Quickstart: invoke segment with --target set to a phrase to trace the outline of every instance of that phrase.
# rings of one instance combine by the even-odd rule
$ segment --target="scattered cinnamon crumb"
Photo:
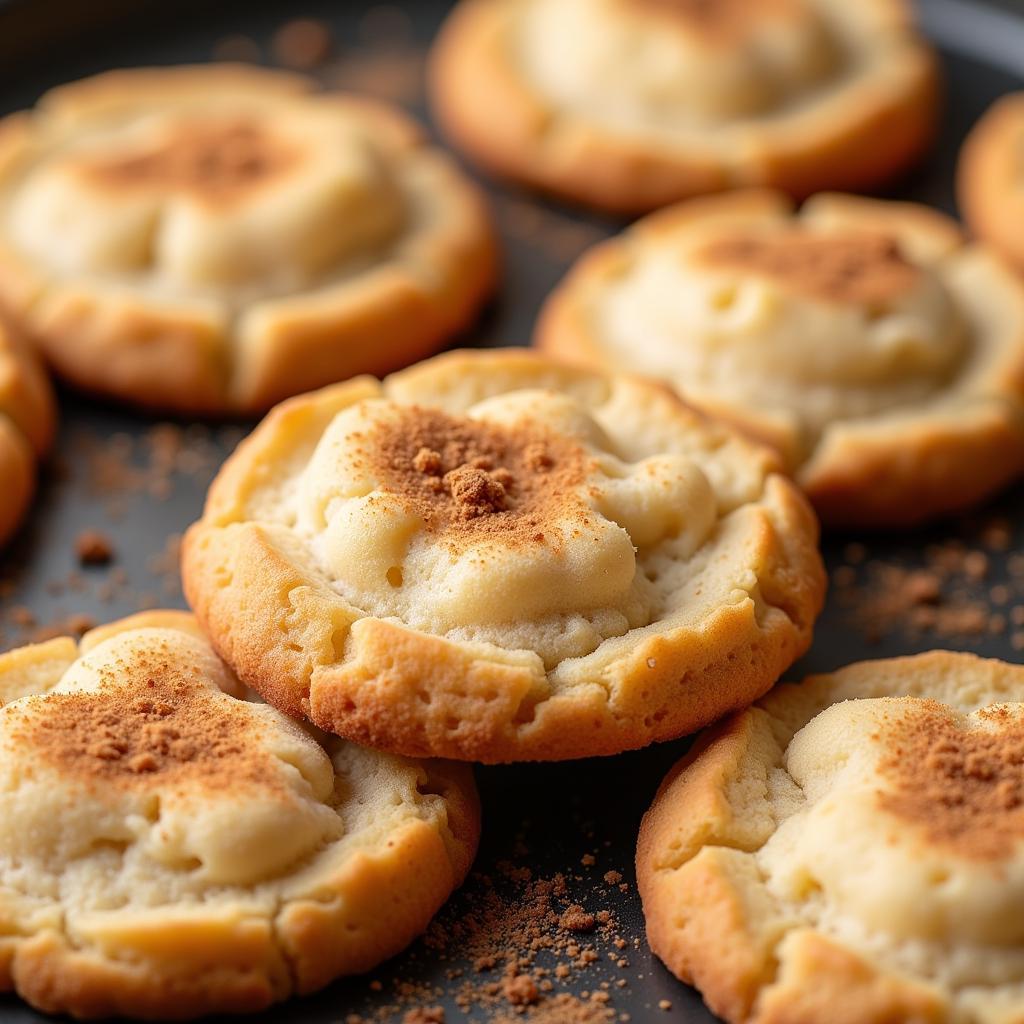
[[[597,921],[595,915],[584,911],[582,907],[577,904],[573,904],[563,913],[560,919],[560,926],[572,932],[589,932],[595,928]]]
[[[289,21],[276,31],[271,42],[271,50],[275,60],[285,67],[302,71],[308,71],[317,68],[328,60],[334,50],[334,42],[330,27],[325,23],[316,19],[301,18]]]
[[[411,1009],[404,1014],[403,1018],[403,1024],[444,1024],[445,1020],[445,1012],[442,1006],[436,1006],[432,1007],[419,1007]]]
[[[503,986],[504,993],[509,1002],[518,1006],[532,1004],[538,1001],[540,994],[535,980],[529,974],[517,974],[506,977]]]
[[[91,616],[79,613],[55,620],[45,625],[35,628],[23,641],[29,643],[38,643],[64,636],[80,637],[97,626],[96,620]]]
[[[252,63],[259,63],[262,58],[262,51],[258,43],[248,35],[234,34],[223,38],[214,45],[212,53],[213,59],[217,61]]]
[[[75,545],[76,555],[80,564],[88,566],[104,565],[113,560],[114,554],[113,544],[107,534],[99,530],[91,529],[81,531],[76,538]]]
[[[1003,520],[986,523],[964,539],[956,536],[927,546],[922,553],[923,565],[907,566],[895,561],[868,558],[865,546],[851,543],[843,552],[847,563],[832,570],[833,599],[872,644],[891,634],[902,633],[913,639],[926,634],[962,642],[1005,633],[1009,624],[1024,625],[1024,612],[1016,613],[1010,605],[1024,597],[1024,559],[1008,558],[1004,567],[1008,579],[985,585],[994,572],[989,554],[978,545],[978,538],[989,545],[1008,543],[1009,525]]]

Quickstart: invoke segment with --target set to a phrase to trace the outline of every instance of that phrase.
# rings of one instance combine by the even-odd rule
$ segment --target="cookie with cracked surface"
[[[886,180],[912,163],[932,139],[938,104],[936,56],[914,27],[911,5],[904,0],[714,0],[463,0],[450,17],[433,49],[429,76],[435,112],[448,135],[484,166],[502,175],[614,213],[639,213],[696,195],[753,185],[778,187],[800,197],[825,188],[859,190]]]
[[[255,1011],[295,993],[314,991],[341,975],[365,971],[399,951],[422,929],[469,869],[480,830],[473,778],[465,766],[401,759],[316,735],[264,703],[255,702],[212,650],[190,614],[152,611],[92,631],[79,644],[66,637],[0,655],[0,988],[14,990],[41,1011],[87,1017],[185,1018],[216,1012]]]
[[[144,406],[194,413],[262,412],[284,397],[364,372],[387,373],[431,353],[473,319],[495,282],[495,243],[481,194],[446,155],[426,142],[419,129],[399,109],[353,96],[315,91],[313,81],[294,74],[229,65],[115,71],[50,91],[33,110],[0,121],[0,301],[40,346],[58,373],[81,388]]]
[[[56,404],[49,381],[36,355],[0,321],[0,489],[4,497],[0,505],[0,544],[6,542],[22,521],[35,490],[37,461],[49,451],[56,430],[57,422]]]
[[[958,201],[965,220],[976,236],[996,248],[1020,270],[1024,272],[1024,91],[1004,96],[989,109],[972,129],[962,147],[957,170]]]
[[[780,192],[756,190],[690,201],[655,214],[585,255],[549,300],[537,325],[537,342],[552,354],[590,366],[650,373],[668,381],[696,405],[737,423],[777,448],[827,525],[907,525],[969,506],[992,494],[1024,470],[1024,283],[986,246],[966,243],[955,221],[925,206],[833,194],[815,195],[797,211]]]
[[[808,645],[824,589],[815,518],[797,489],[777,472],[774,455],[725,426],[696,413],[655,381],[574,369],[522,350],[451,353],[380,381],[364,379],[291,400],[276,409],[225,465],[210,492],[205,512],[183,542],[183,576],[188,598],[222,654],[266,700],[329,731],[393,752],[485,761],[548,760],[610,754],[686,733],[759,696]]]
[[[782,685],[752,707],[711,729],[667,776],[642,824],[637,851],[638,880],[651,947],[676,976],[699,987],[711,1009],[733,1024],[881,1024],[895,1020],[937,1024],[1007,1024],[1019,1020],[1024,989],[1024,929],[1019,911],[1024,883],[1024,668],[967,654],[940,651],[909,657],[860,663],[797,685]]]

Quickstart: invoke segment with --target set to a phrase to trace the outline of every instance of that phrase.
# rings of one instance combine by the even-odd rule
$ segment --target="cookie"
[[[914,27],[911,6],[903,0],[632,0],[462,0],[445,25],[432,53],[429,76],[435,112],[447,135],[476,160],[495,173],[613,213],[639,213],[696,195],[753,185],[779,187],[800,198],[825,188],[861,190],[886,180],[911,164],[932,139],[938,106],[936,57]]]
[[[962,147],[957,172],[958,199],[964,218],[975,235],[998,250],[1020,270],[1024,271],[1024,162],[1021,155],[1024,150],[1024,92],[1005,95],[992,106],[972,129]]]
[[[923,206],[833,194],[813,196],[797,213],[782,193],[756,190],[690,201],[652,215],[625,233],[587,252],[543,309],[536,333],[539,345],[555,355],[593,366],[650,373],[668,380],[697,406],[731,420],[775,446],[828,525],[907,525],[969,506],[990,495],[1024,470],[1024,284],[986,246],[967,244],[954,220]]]
[[[941,652],[857,664],[797,685],[780,686],[761,702],[712,729],[668,776],[643,821],[637,851],[638,880],[651,947],[675,975],[699,988],[710,1008],[731,1024],[889,1024],[1010,1024],[1020,1019],[1024,989],[1023,930],[1020,909],[1024,879],[1024,667],[960,653]]]
[[[0,504],[0,544],[6,542],[20,523],[30,503],[36,484],[36,461],[49,450],[56,430],[56,404],[48,379],[36,356],[0,320],[0,489],[4,497]]]
[[[311,79],[233,64],[110,72],[47,92],[35,109],[0,121],[0,199],[6,212],[0,231],[0,301],[38,344],[59,374],[83,389],[143,406],[196,414],[262,411],[284,397],[364,372],[390,372],[436,350],[471,321],[495,282],[495,244],[481,195],[447,156],[432,147],[399,109],[351,96],[317,92]]]
[[[64,638],[0,654],[0,985],[44,1012],[86,1017],[185,1018],[211,1013],[255,1011],[293,994],[314,991],[341,975],[368,970],[406,946],[467,874],[479,834],[479,814],[471,774],[465,767],[405,760],[315,735],[265,704],[254,702],[210,648],[191,616],[178,612],[149,612],[92,631],[80,643]]]
[[[201,521],[189,530],[182,549],[185,591],[217,648],[247,683],[288,714],[308,716],[318,727],[381,749],[481,761],[552,760],[615,753],[690,731],[759,696],[808,645],[825,588],[814,516],[795,487],[777,472],[773,454],[699,414],[654,381],[569,368],[526,351],[449,353],[380,382],[366,378],[291,400],[274,410],[229,460],[214,483]]]

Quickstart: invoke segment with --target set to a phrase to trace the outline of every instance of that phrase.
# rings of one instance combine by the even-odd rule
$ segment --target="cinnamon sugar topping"
[[[220,696],[204,687],[197,668],[180,666],[171,651],[156,647],[152,653],[117,659],[101,669],[100,690],[50,694],[9,709],[5,728],[9,736],[34,748],[39,757],[55,765],[62,774],[105,785],[135,786],[147,777],[157,777],[161,786],[194,780],[207,790],[257,786],[262,790],[275,787],[276,776],[258,742],[257,725],[244,702]],[[133,687],[124,686],[125,678],[141,680]]]
[[[960,855],[977,860],[1004,859],[1024,837],[1024,721],[999,705],[982,711],[983,726],[961,727],[946,706],[926,699],[915,712],[900,721],[894,733],[885,737],[890,750],[879,766],[893,788],[880,793],[881,807],[922,829],[932,843],[945,845]]]
[[[298,152],[271,138],[261,126],[253,121],[236,118],[231,120],[180,122],[161,145],[147,151],[126,156],[99,159],[81,163],[81,171],[102,183],[119,188],[136,187],[155,187],[190,191],[206,198],[222,201],[230,195],[264,182],[288,169],[298,158]]]
[[[377,424],[360,454],[367,457],[383,490],[402,496],[412,510],[423,518],[429,530],[444,534],[448,539],[485,534],[513,545],[539,541],[556,520],[585,519],[589,511],[571,491],[583,481],[587,462],[581,447],[531,424],[502,425],[449,415],[438,410],[412,406],[404,408],[395,420]]]
[[[882,235],[867,233],[821,236],[795,228],[778,235],[736,234],[710,242],[697,256],[706,264],[715,267],[749,271],[774,278],[824,301],[866,304],[881,303],[899,296],[915,286],[920,276],[920,270],[904,259],[895,240]]]
[[[631,0],[635,5],[682,18],[692,27],[704,33],[730,37],[741,33],[749,26],[751,17],[761,12],[768,14],[784,15],[797,12],[793,0]]]

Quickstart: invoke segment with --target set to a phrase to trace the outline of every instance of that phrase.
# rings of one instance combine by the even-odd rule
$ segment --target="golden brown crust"
[[[1013,93],[1000,98],[973,127],[961,149],[957,173],[957,188],[959,204],[965,220],[975,235],[995,248],[1020,269],[1024,270],[1024,241],[1021,236],[1021,226],[1024,222],[1024,170],[1020,157],[1021,148],[1024,144],[1024,93]]]
[[[900,0],[880,0],[870,16],[902,41],[883,69],[838,89],[819,113],[797,115],[756,139],[745,138],[736,150],[622,132],[563,110],[541,95],[510,60],[516,10],[514,0],[462,0],[442,29],[430,57],[429,79],[434,111],[447,135],[489,171],[571,200],[619,214],[638,214],[697,195],[748,186],[772,186],[801,198],[823,188],[866,190],[893,177],[919,157],[933,137],[939,98],[939,77],[935,55],[911,27],[908,9]]]
[[[56,430],[56,405],[49,382],[35,355],[0,321],[0,484],[4,497],[0,505],[0,546],[7,540],[20,523],[34,493],[36,480],[36,461],[47,453]]]
[[[210,109],[228,108],[238,95],[251,107],[263,96],[268,113],[291,104],[312,104],[320,117],[333,110],[341,123],[358,124],[397,168],[410,210],[409,229],[383,252],[383,258],[354,274],[328,272],[285,293],[276,284],[265,298],[256,293],[221,303],[216,287],[180,294],[160,288],[139,289],[115,276],[55,274],[6,235],[0,238],[0,304],[35,342],[58,373],[82,389],[145,407],[193,414],[260,413],[285,397],[363,372],[388,373],[430,354],[471,323],[496,283],[498,250],[482,193],[398,109],[362,98],[314,93],[312,80],[280,72],[226,65],[114,71],[62,87],[44,96],[33,113],[14,115],[0,123],[0,191],[15,186],[52,138],[76,137],[104,124],[126,122],[148,108],[163,110],[209,100]],[[172,163],[184,165],[184,156],[175,150]]]
[[[784,769],[784,752],[794,734],[820,712],[846,700],[907,695],[950,703],[960,710],[1020,700],[1024,678],[1022,667],[959,653],[936,651],[924,655],[853,664],[835,673],[777,687],[762,702],[708,730],[664,780],[641,825],[637,848],[637,875],[651,948],[677,977],[698,987],[710,1007],[732,1024],[893,1024],[897,1021],[943,1024],[957,1018],[948,987],[858,951],[847,934],[841,938],[776,902],[755,856],[779,827],[768,802],[769,776]],[[964,1020],[991,1019],[968,1014]]]
[[[339,409],[381,392],[368,380],[292,400],[273,411],[214,482],[203,519],[188,531],[183,550],[183,576],[189,600],[223,657],[271,703],[293,715],[305,715],[322,728],[374,747],[403,753],[485,761],[550,760],[614,753],[683,734],[755,699],[806,648],[824,591],[813,514],[793,487],[777,474],[768,475],[762,496],[749,507],[734,539],[759,581],[759,598],[720,607],[697,625],[656,631],[624,649],[595,676],[563,689],[554,684],[533,652],[468,645],[353,611],[305,559],[301,543],[284,527],[249,520],[245,507],[250,493],[284,464],[309,457],[311,445]],[[599,390],[608,384],[600,375],[583,375],[525,352],[451,354],[384,384],[385,391],[406,388],[423,398],[435,384],[440,395],[449,386],[495,389],[570,381]],[[644,383],[652,398],[693,427],[700,421],[665,390]],[[291,451],[288,436],[301,434],[303,446]]]
[[[971,311],[972,329],[989,335],[983,354],[966,360],[951,400],[896,409],[895,414],[838,419],[824,430],[811,450],[805,449],[800,433],[776,417],[777,410],[756,407],[709,394],[689,400],[776,448],[827,526],[903,527],[971,507],[1005,486],[1024,471],[1024,285],[985,247],[968,245],[954,220],[924,206],[833,194],[820,194],[805,203],[799,216],[781,192],[750,190],[693,200],[652,214],[621,235],[599,244],[583,255],[542,308],[534,338],[540,349],[577,364],[609,370],[626,369],[601,337],[591,303],[601,287],[621,276],[645,246],[673,236],[704,219],[735,218],[739,225],[791,217],[812,218],[817,226],[896,234],[910,262],[937,268],[941,279],[957,276],[957,303],[969,292],[986,313]]]
[[[88,1018],[119,1016],[152,1019],[184,1019],[212,1013],[258,1011],[290,995],[315,991],[341,975],[364,972],[403,949],[424,927],[469,870],[480,833],[479,805],[469,768],[430,760],[414,766],[385,759],[370,772],[416,772],[414,799],[423,805],[406,811],[381,806],[367,815],[343,792],[336,797],[347,824],[338,857],[301,866],[293,878],[275,879],[276,895],[253,889],[219,888],[206,900],[187,897],[154,904],[152,899],[118,909],[88,909],[72,902],[64,912],[42,899],[25,903],[25,881],[11,889],[0,887],[0,989],[15,991],[39,1010]],[[1,692],[12,698],[50,691],[75,660],[117,638],[158,629],[161,644],[180,634],[205,642],[194,619],[182,612],[147,612],[92,631],[80,644],[64,639],[3,655]],[[406,802],[397,773],[395,788],[367,789],[362,799]],[[381,756],[360,751],[343,769],[355,774]],[[344,792],[363,783],[350,775]]]

